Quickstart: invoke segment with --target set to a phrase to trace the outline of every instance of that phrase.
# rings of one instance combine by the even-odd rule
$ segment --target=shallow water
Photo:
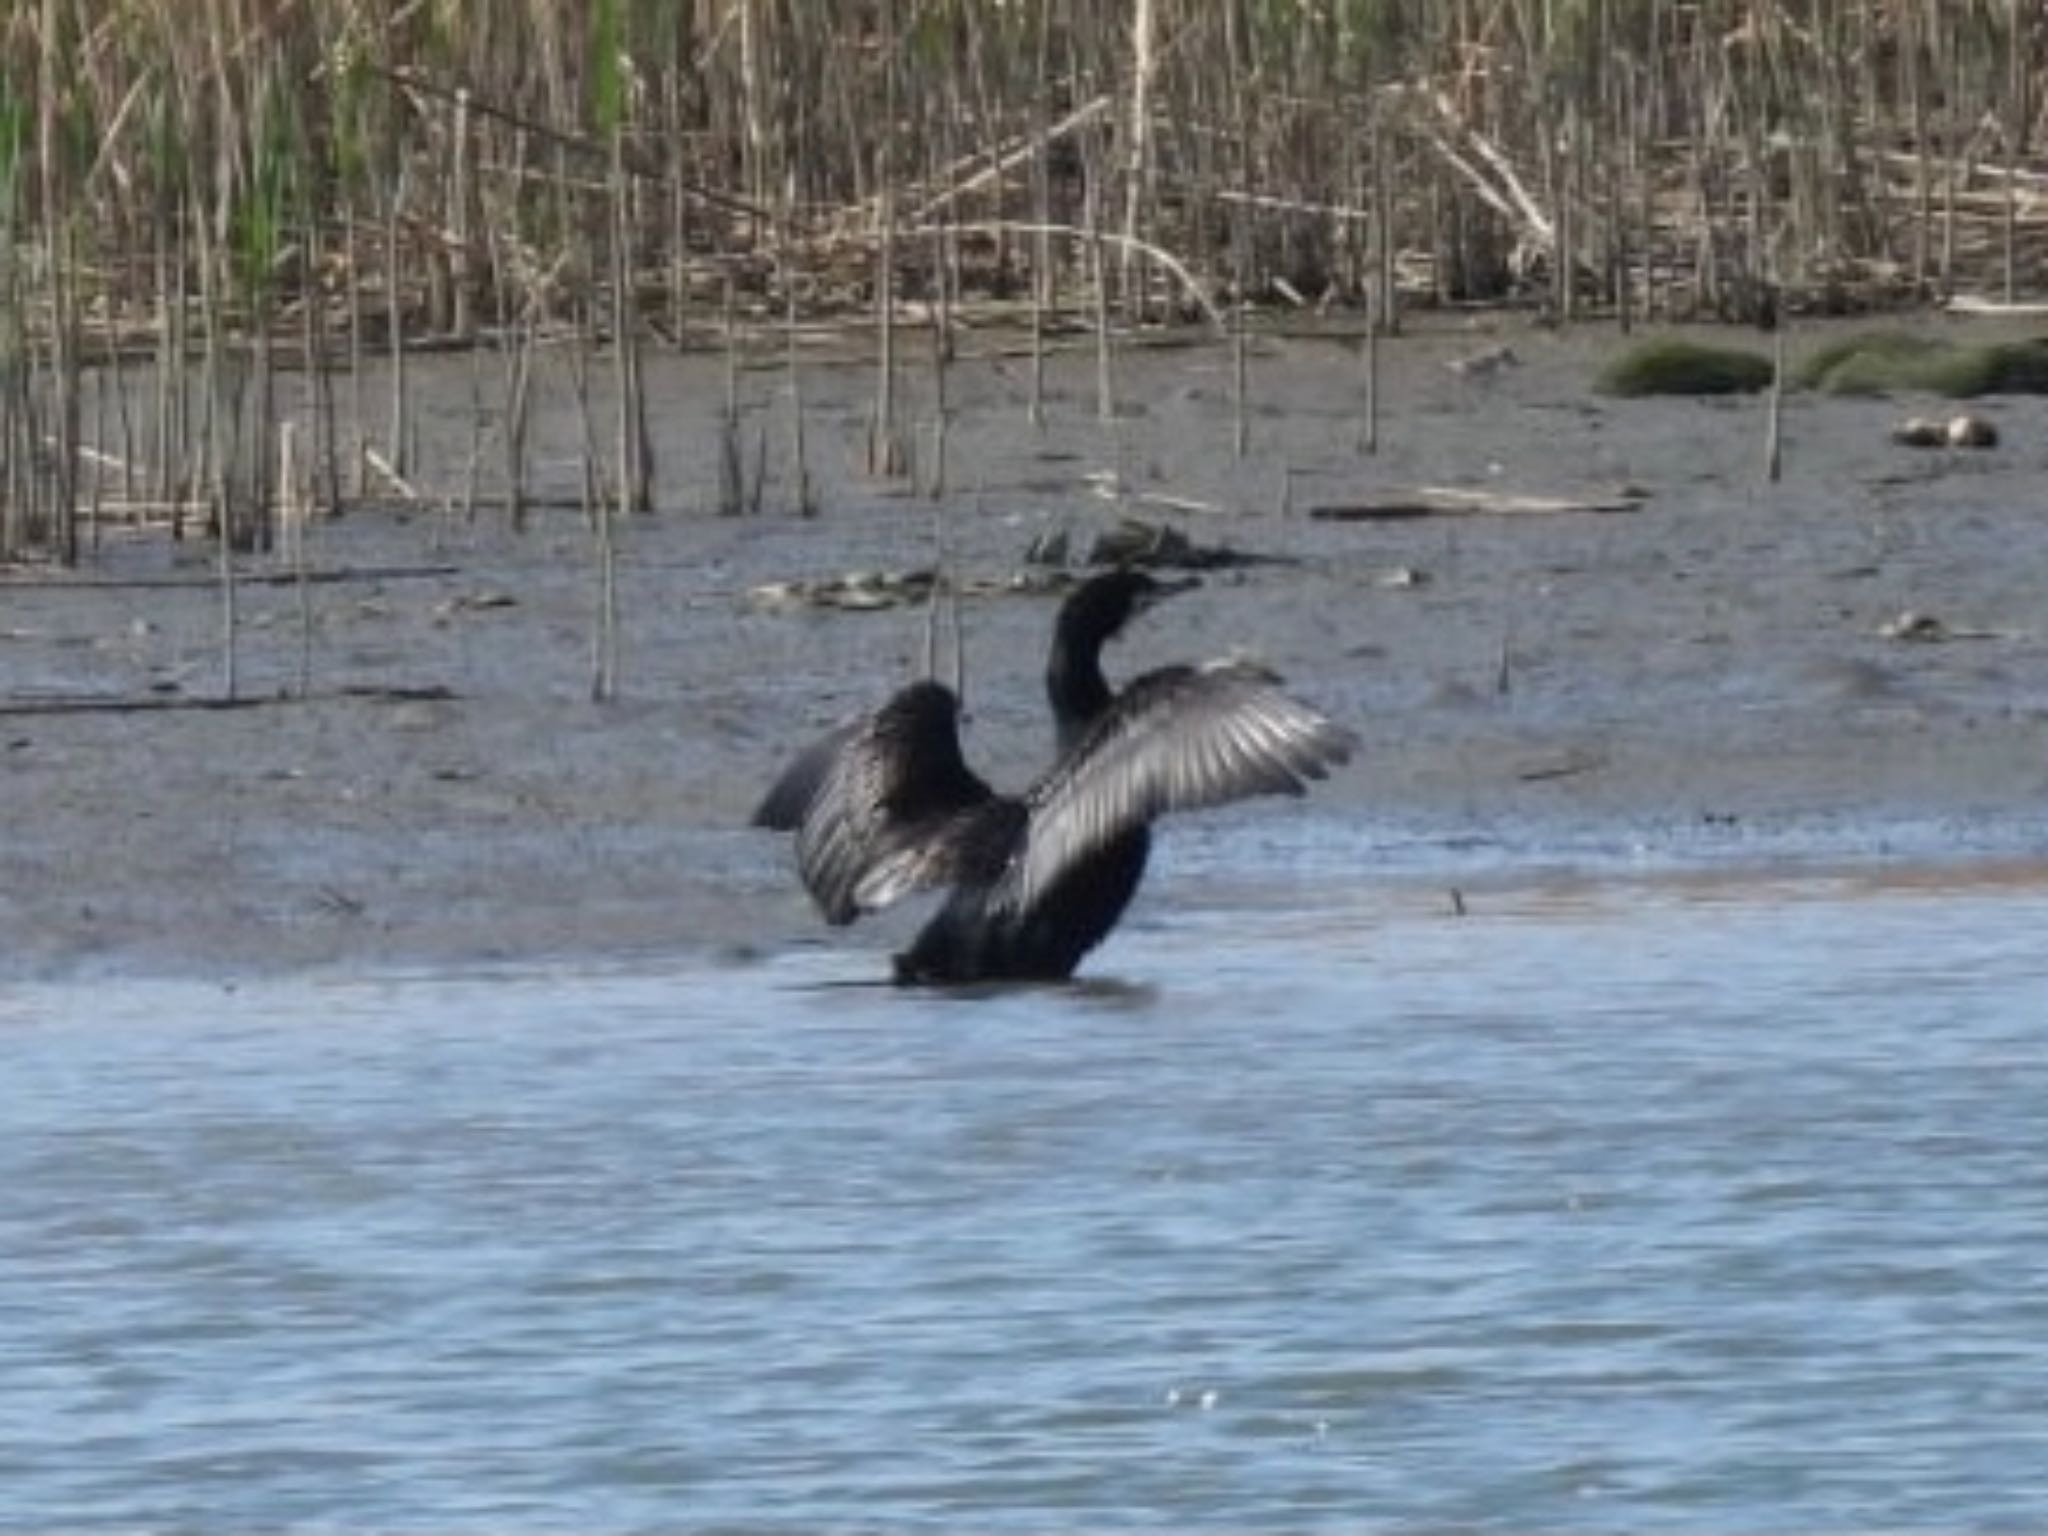
[[[835,983],[876,973],[876,950],[825,948],[747,965],[194,986],[141,981],[0,993],[0,1526],[428,1530],[1498,1526],[1649,1529],[2033,1526],[2048,1523],[2047,885],[1857,878],[1768,884],[1612,881],[1475,894],[1462,921],[1433,901],[1299,884],[1197,905],[1156,898],[1099,958],[1091,985],[940,999]]]

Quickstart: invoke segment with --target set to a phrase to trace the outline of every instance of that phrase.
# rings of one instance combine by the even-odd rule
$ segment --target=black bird
[[[1021,797],[998,794],[968,768],[959,748],[957,695],[935,680],[910,684],[875,712],[841,726],[801,754],[764,798],[754,824],[796,831],[799,874],[829,922],[838,926],[922,890],[951,888],[945,903],[894,964],[901,985],[1065,979],[1116,924],[1143,876],[1155,817],[1267,793],[1296,794],[1350,756],[1356,736],[1283,692],[1273,674],[1241,661],[1161,668],[1113,693],[1100,669],[1100,649],[1137,613],[1185,586],[1163,583],[1140,571],[1118,570],[1093,578],[1068,597],[1057,620],[1045,678],[1061,750],[1055,764]]]

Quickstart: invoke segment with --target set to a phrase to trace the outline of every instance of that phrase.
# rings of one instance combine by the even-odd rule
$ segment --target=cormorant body
[[[959,746],[957,696],[935,680],[910,684],[872,714],[843,724],[800,754],[756,810],[755,825],[797,831],[798,871],[829,922],[843,924],[923,890],[946,889],[948,898],[895,963],[895,979],[904,985],[1066,979],[1117,923],[1143,877],[1156,816],[1268,793],[1296,794],[1350,756],[1356,737],[1282,691],[1272,674],[1236,661],[1161,668],[1114,692],[1100,670],[1100,651],[1136,613],[1184,586],[1161,583],[1143,572],[1119,570],[1095,577],[1068,596],[1057,619],[1045,677],[1060,749],[1054,765],[1020,796],[997,794],[967,766]]]

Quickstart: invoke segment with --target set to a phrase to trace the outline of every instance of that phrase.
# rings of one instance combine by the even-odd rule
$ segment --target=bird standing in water
[[[947,900],[893,965],[900,985],[1066,979],[1117,923],[1145,872],[1152,820],[1165,812],[1219,805],[1260,794],[1297,794],[1350,756],[1356,736],[1283,691],[1272,674],[1244,662],[1158,668],[1113,691],[1101,671],[1100,650],[1137,614],[1194,583],[1165,584],[1140,570],[1115,570],[1087,580],[1066,599],[1056,620],[1045,680],[1060,749],[1054,765],[1020,796],[997,793],[968,767],[959,748],[957,693],[935,680],[910,684],[873,713],[842,726],[799,755],[753,816],[755,825],[797,832],[798,871],[829,923],[841,925],[921,891],[948,889]]]

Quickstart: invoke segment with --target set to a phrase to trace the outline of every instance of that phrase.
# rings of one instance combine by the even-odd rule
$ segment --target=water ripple
[[[411,1530],[1502,1526],[1594,1529],[2036,1525],[2048,1520],[2048,1045],[2039,1034],[2048,893],[1824,883],[1710,893],[1643,885],[1493,895],[1457,922],[1338,888],[1136,922],[1103,957],[1110,981],[949,999],[830,987],[864,960],[813,952],[744,967],[305,981],[233,988],[139,982],[7,994],[0,1107],[0,1479],[23,1526]]]

